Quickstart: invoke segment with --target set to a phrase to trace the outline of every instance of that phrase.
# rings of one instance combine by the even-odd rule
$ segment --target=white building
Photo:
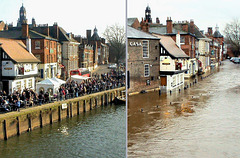
[[[18,90],[22,91],[23,89],[28,88],[35,89],[35,78],[38,74],[38,70],[37,66],[40,61],[36,58],[33,54],[29,53],[26,47],[22,41],[18,40],[14,40],[2,38],[0,38],[0,55],[1,53],[0,61],[1,67],[0,74],[2,85],[3,83],[2,90],[3,90],[10,94],[14,92],[14,90]]]
[[[177,44],[181,43],[179,42],[174,43],[176,42],[170,37],[157,35],[159,36],[156,37],[161,38],[160,43],[160,71],[161,85],[161,89],[171,90],[176,88],[182,85],[184,85],[184,74],[187,70],[187,65],[189,56],[186,55]],[[180,41],[180,38],[176,38],[179,39]]]

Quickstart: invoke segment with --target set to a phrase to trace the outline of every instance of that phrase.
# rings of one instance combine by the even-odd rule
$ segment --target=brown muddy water
[[[182,88],[180,94],[179,91],[172,92],[172,95],[164,93],[159,96],[158,92],[152,92],[128,97],[128,157],[137,157],[190,158],[203,158],[240,157],[240,65],[234,64],[227,60],[225,60],[218,70],[218,71],[207,77],[202,80],[198,77],[197,85],[192,83],[196,79],[185,82],[191,87],[185,90]]]

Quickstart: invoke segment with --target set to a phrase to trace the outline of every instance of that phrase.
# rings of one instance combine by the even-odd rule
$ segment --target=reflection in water
[[[51,157],[61,158],[98,157],[108,157],[110,158],[115,157],[119,158],[125,157],[126,153],[126,139],[126,117],[125,106],[120,106],[111,105],[98,108],[84,114],[69,119],[65,119],[60,122],[57,122],[51,125],[48,125],[41,129],[37,129],[32,131],[28,133],[25,133],[20,136],[11,137],[6,141],[0,141],[0,158],[33,157],[31,158],[40,157],[46,158]]]
[[[218,72],[203,79],[198,78],[186,81],[185,86],[190,86],[190,82],[192,88],[182,89],[180,93],[177,91],[173,92],[172,95],[164,93],[159,97],[158,92],[153,92],[129,97],[128,104],[128,156],[131,157],[238,157],[240,145],[239,141],[240,137],[240,103],[240,65],[236,65],[227,61],[225,61],[223,66],[221,66]],[[143,112],[142,112],[138,109],[143,109]],[[194,81],[198,82],[193,84]]]

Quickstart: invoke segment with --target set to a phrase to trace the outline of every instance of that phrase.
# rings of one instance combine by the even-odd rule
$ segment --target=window
[[[40,41],[35,41],[35,49],[40,49]]]
[[[16,86],[17,90],[21,90],[21,81],[17,81],[19,82],[16,82]]]
[[[148,58],[149,56],[149,41],[143,41],[143,58]]]
[[[149,64],[145,64],[144,67],[144,77],[149,77],[150,75],[150,69]]]
[[[32,88],[32,79],[29,79],[28,82],[28,88]]]
[[[180,39],[180,43],[185,43],[185,37],[181,36]]]
[[[49,41],[46,41],[46,49],[48,49]]]

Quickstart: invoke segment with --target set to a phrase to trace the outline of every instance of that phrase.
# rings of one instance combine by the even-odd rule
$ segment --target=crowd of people
[[[69,80],[64,84],[60,86],[58,90],[55,94],[51,94],[47,91],[45,92],[42,90],[38,93],[31,89],[29,89],[25,88],[21,93],[20,89],[19,91],[15,91],[11,94],[8,94],[4,91],[0,91],[0,111],[7,111],[20,110],[21,107],[31,106],[36,105],[40,105],[54,101],[56,101],[60,100],[60,101],[72,98],[86,95],[98,92],[125,86],[125,76],[121,74],[121,75],[114,74],[112,71],[111,73],[107,73],[99,75],[100,74],[92,74],[92,77],[79,83],[74,80]]]

